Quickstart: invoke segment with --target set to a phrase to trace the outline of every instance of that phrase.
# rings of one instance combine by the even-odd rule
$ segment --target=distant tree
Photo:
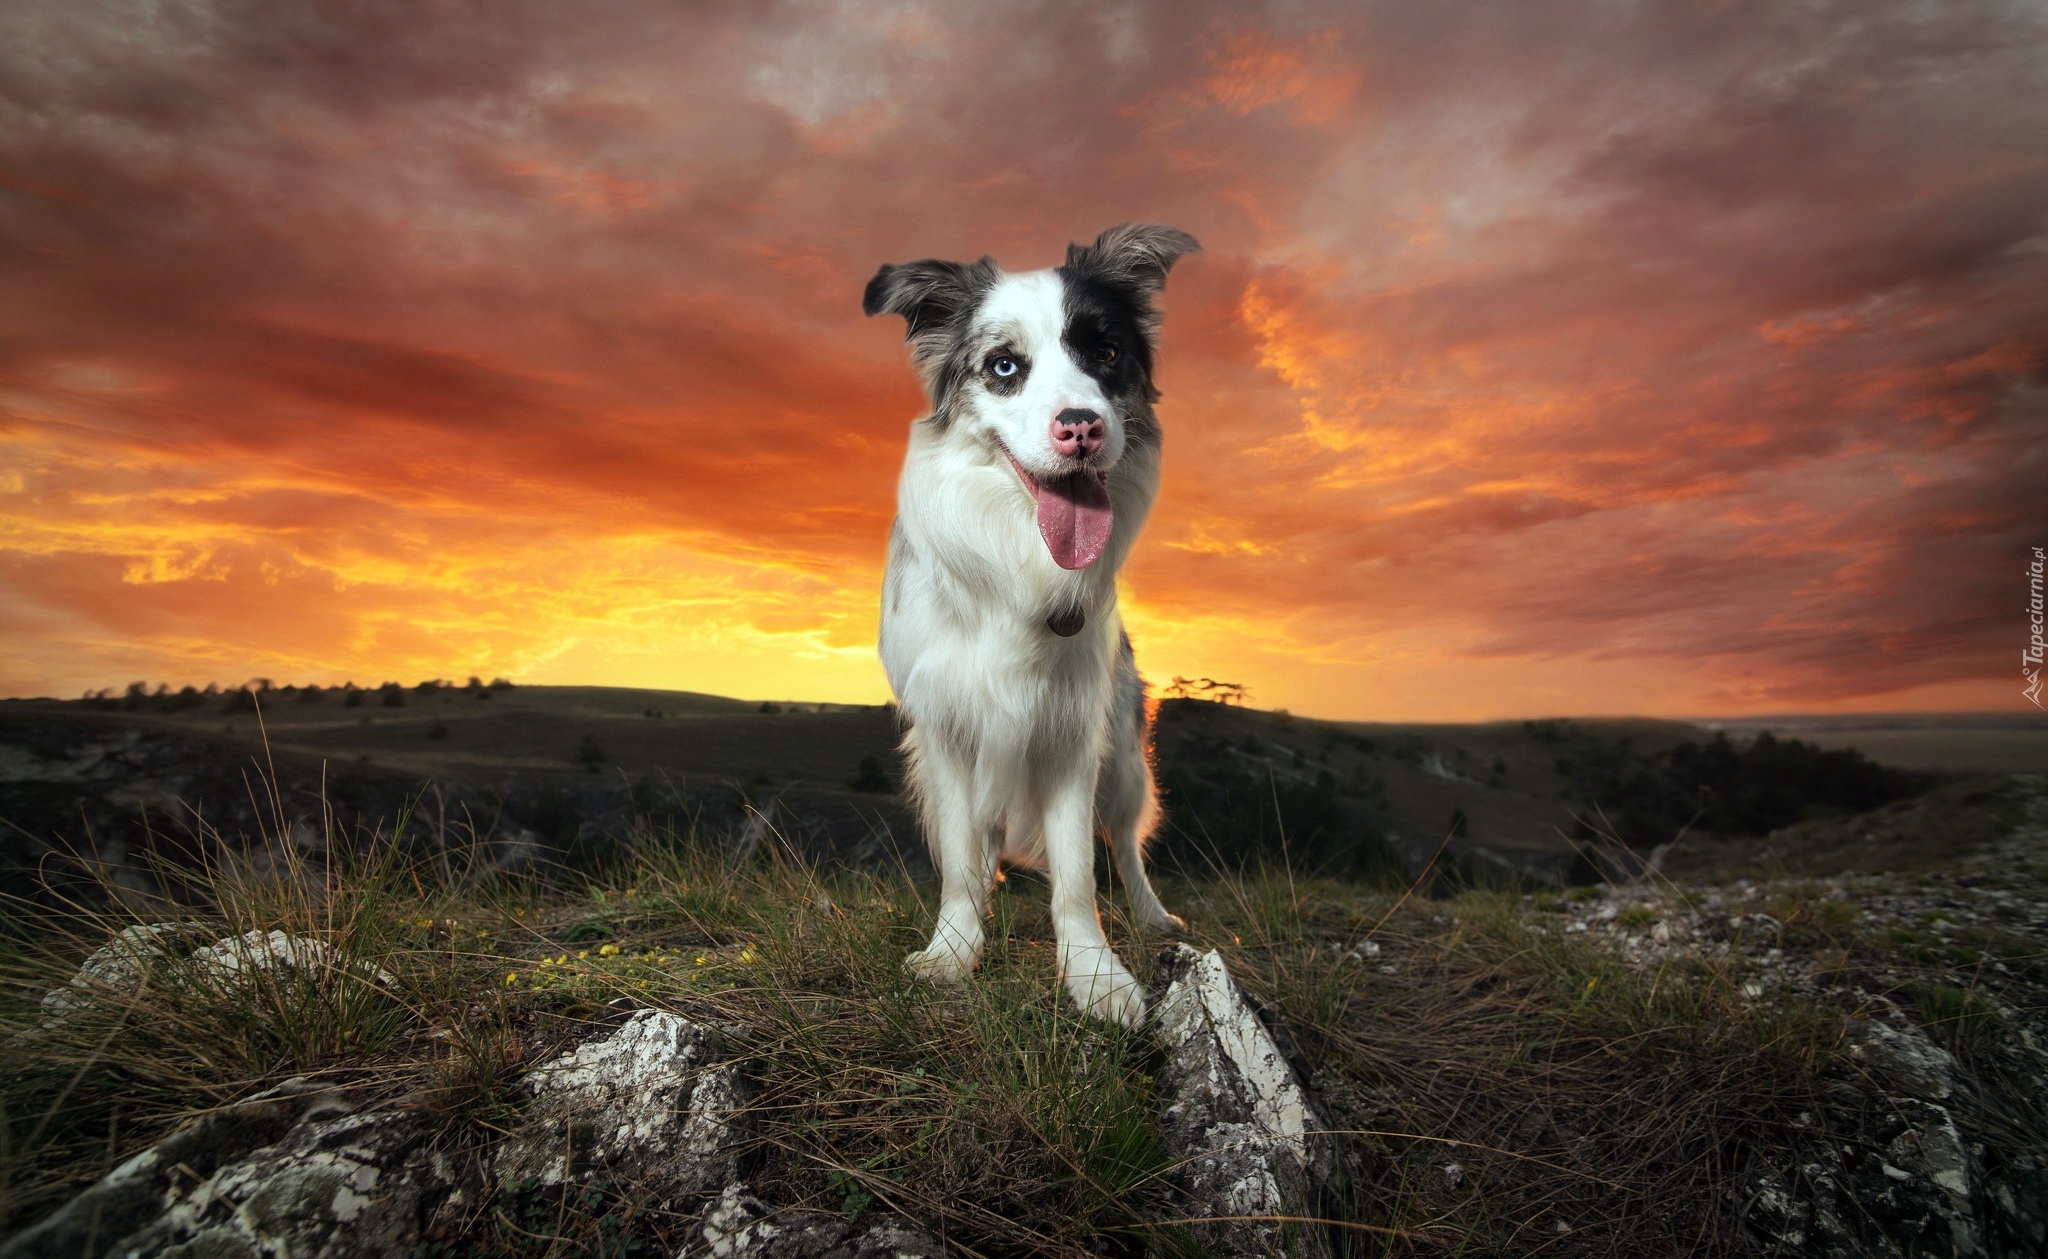
[[[324,697],[323,688],[318,685],[309,685],[299,690],[298,701],[303,704],[320,702]]]
[[[1668,841],[1688,827],[1720,835],[1761,835],[1810,817],[1863,812],[1925,790],[1931,779],[1872,762],[1855,749],[1828,750],[1794,739],[1781,740],[1765,731],[1743,746],[1719,731],[1704,743],[1684,742],[1659,755],[1636,752],[1627,737],[1610,741],[1568,728],[1562,738],[1568,751],[1556,761],[1556,770],[1568,780],[1571,797],[1595,804],[1616,836],[1636,848]],[[1581,833],[1591,833],[1591,822],[1582,822]]]
[[[514,684],[511,680],[501,677],[493,679],[489,685],[492,690],[508,690],[514,688]]]
[[[123,697],[122,707],[127,710],[133,710],[142,708],[149,695],[148,683],[144,681],[136,681],[129,684]]]
[[[361,707],[364,702],[363,691],[352,682],[345,683],[343,703],[344,707],[352,708]]]
[[[397,682],[386,682],[380,686],[379,692],[382,705],[388,707],[403,707],[407,702],[404,688]]]
[[[246,686],[235,688],[227,692],[227,698],[220,711],[226,713],[257,712],[257,703],[254,692]]]
[[[1175,676],[1162,693],[1164,698],[1191,699],[1205,700],[1231,706],[1244,706],[1251,694],[1242,684],[1219,681],[1205,677],[1193,678]]]
[[[593,733],[585,736],[575,754],[575,762],[594,772],[608,759],[604,749]]]
[[[883,770],[879,758],[874,756],[867,756],[860,760],[856,776],[848,784],[850,789],[861,792],[883,794],[895,791],[895,785]]]

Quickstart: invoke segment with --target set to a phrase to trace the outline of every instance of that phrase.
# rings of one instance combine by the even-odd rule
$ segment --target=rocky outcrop
[[[1731,1188],[1731,1206],[1745,1228],[1765,1248],[1835,1259],[1933,1254],[1965,1256],[2048,1253],[2048,1160],[2026,1120],[2048,1097],[2048,972],[2010,943],[2048,935],[2048,903],[2033,872],[2048,844],[2048,778],[2014,774],[2002,797],[2018,814],[2015,825],[1925,878],[1849,872],[1822,878],[1745,879],[1722,887],[1618,886],[1592,898],[1563,900],[1532,929],[1576,937],[1644,970],[1705,958],[1728,971],[1746,1001],[1791,1000],[1843,1012],[1845,1030],[1829,1103],[1804,1116],[1785,1166],[1758,1166]],[[1927,1035],[1944,1020],[1910,1008],[1914,996],[1946,986],[1996,1038],[1968,1066]],[[1839,938],[1822,928],[1831,921],[1865,939],[1883,933],[1911,948],[1830,955]],[[1855,825],[1880,827],[1877,813]]]
[[[124,1164],[50,1217],[0,1247],[3,1259],[77,1259],[81,1256],[247,1257],[288,1255],[340,1259],[386,1255],[419,1231],[428,1210],[448,1188],[448,1179],[424,1148],[425,1124],[416,1113],[353,1112],[341,1096],[296,1079],[238,1105],[207,1114]]]
[[[498,1151],[493,1170],[500,1183],[552,1185],[596,1178],[643,1187],[662,1197],[716,1192],[737,1179],[746,1096],[741,1065],[724,1050],[721,1033],[672,1013],[642,1009],[616,1029],[586,1041],[535,1069],[524,1084],[532,1099],[525,1128]]]
[[[524,1084],[531,1100],[523,1126],[499,1148],[483,1180],[461,1178],[429,1142],[433,1121],[420,1110],[378,1109],[343,1090],[323,1089],[299,1079],[199,1118],[133,1158],[49,1217],[0,1248],[0,1259],[77,1259],[81,1256],[294,1257],[368,1259],[406,1252],[434,1223],[444,1203],[458,1211],[488,1196],[599,1178],[674,1205],[700,1202],[738,1180],[745,1082],[717,1032],[668,1012],[641,1011],[535,1069]],[[272,952],[268,937],[236,937],[230,954],[249,966],[300,964],[304,951]]]
[[[1972,1087],[1955,1057],[1896,1012],[1859,1021],[1848,1033],[1849,1057],[1863,1068],[1869,1107],[1846,1141],[1842,1132],[1814,1132],[1795,1175],[1768,1169],[1751,1177],[1743,1215],[1750,1230],[1777,1244],[1822,1259],[1900,1259],[1919,1254],[1942,1254],[1967,1259],[2048,1251],[2048,1170],[2036,1164],[1988,1167],[1986,1144],[1970,1138],[1958,1121],[1958,1108],[1969,1104]]]
[[[854,1222],[813,1212],[778,1212],[751,1194],[744,1183],[730,1184],[700,1222],[695,1238],[710,1259],[938,1259],[951,1253],[925,1230],[896,1219],[875,1222],[862,1229]]]
[[[45,1019],[63,1019],[103,997],[127,995],[140,985],[151,968],[179,945],[201,935],[202,924],[188,922],[164,922],[152,924],[137,924],[120,931],[114,939],[88,956],[65,986],[47,991],[40,1002]]]
[[[1294,1221],[1319,1214],[1312,1206],[1337,1173],[1337,1153],[1329,1128],[1271,1032],[1232,979],[1219,952],[1202,953],[1183,943],[1170,946],[1160,957],[1150,1024],[1165,1048],[1166,1062],[1157,1075],[1163,1135],[1177,1165],[1172,1177],[1191,1228],[1206,1243],[1230,1255],[1288,1255],[1320,1252],[1320,1237]]]
[[[345,958],[322,941],[273,929],[267,932],[251,931],[238,936],[224,938],[193,952],[188,959],[190,967],[186,977],[191,981],[219,989],[229,989],[261,977],[288,971],[310,974],[330,970],[344,971],[371,982],[387,985],[395,981],[388,973]]]
[[[39,1027],[20,1034],[25,1037],[47,1031],[99,1002],[124,1003],[155,972],[164,983],[212,994],[228,994],[274,977],[311,978],[339,974],[382,986],[396,982],[389,973],[347,957],[323,941],[278,930],[252,931],[193,948],[210,934],[202,923],[188,921],[133,925],[119,932],[114,939],[88,956],[66,985],[47,991],[41,999],[42,1019]]]

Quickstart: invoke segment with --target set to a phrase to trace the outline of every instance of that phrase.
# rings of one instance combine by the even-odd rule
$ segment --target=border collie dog
[[[1085,1012],[1134,1028],[1143,1021],[1144,992],[1108,946],[1096,906],[1093,835],[1105,831],[1139,924],[1162,931],[1183,926],[1162,906],[1143,869],[1143,846],[1158,817],[1142,685],[1118,609],[1115,577],[1142,528],[1158,487],[1161,442],[1152,372],[1158,317],[1152,304],[1175,260],[1200,248],[1191,235],[1158,225],[1125,224],[1068,251],[1064,266],[1026,273],[1005,273],[987,256],[972,264],[929,260],[882,268],[865,289],[864,312],[903,315],[912,359],[928,391],[932,412],[913,426],[899,488],[883,592],[880,653],[907,726],[903,744],[912,788],[943,889],[932,941],[906,964],[927,981],[961,981],[980,961],[984,920],[1000,860],[1046,872],[1061,976]]]

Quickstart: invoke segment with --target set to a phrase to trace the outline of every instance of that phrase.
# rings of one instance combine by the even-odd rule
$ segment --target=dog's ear
[[[1091,272],[1128,284],[1140,294],[1148,297],[1161,291],[1172,266],[1183,255],[1201,251],[1200,243],[1188,233],[1162,225],[1147,223],[1127,223],[1106,230],[1089,246],[1069,244],[1066,266],[1075,270]]]
[[[993,261],[985,257],[973,265],[929,259],[898,265],[883,265],[867,285],[863,297],[863,312],[870,317],[884,312],[902,315],[907,321],[906,339],[914,340],[936,328],[944,327],[972,306],[980,291],[987,287],[994,274]]]

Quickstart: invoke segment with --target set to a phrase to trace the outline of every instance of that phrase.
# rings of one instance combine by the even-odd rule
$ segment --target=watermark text
[[[2048,653],[2048,642],[2044,642],[2044,568],[2048,568],[2048,558],[2042,547],[2033,547],[2029,570],[2030,594],[2028,606],[2031,633],[2027,646],[2023,649],[2022,672],[2027,684],[2022,694],[2038,708],[2044,708],[2042,670],[2044,653]]]

